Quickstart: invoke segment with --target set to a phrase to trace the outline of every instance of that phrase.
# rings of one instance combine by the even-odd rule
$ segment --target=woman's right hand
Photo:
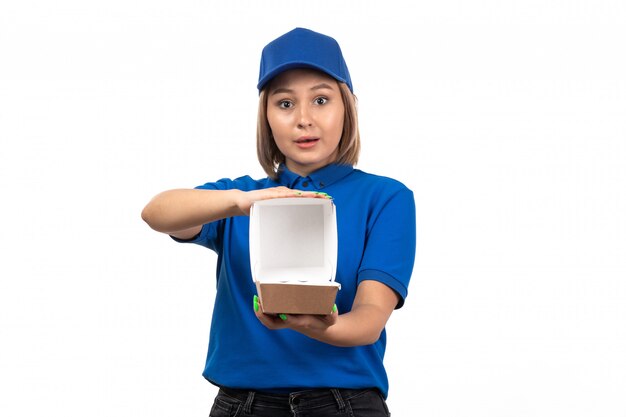
[[[229,217],[243,215],[249,216],[251,205],[256,201],[278,198],[296,197],[301,198],[332,198],[325,193],[295,190],[283,186],[246,192],[235,189],[223,190],[177,189],[165,191],[155,196],[142,211],[142,217],[152,229],[183,239],[188,239],[199,232],[203,224]]]
[[[285,186],[249,191],[245,192],[241,192],[236,200],[237,205],[242,214],[249,215],[252,204],[257,201],[278,198],[325,198],[329,199],[331,198],[328,194],[321,192],[315,192],[290,189]]]

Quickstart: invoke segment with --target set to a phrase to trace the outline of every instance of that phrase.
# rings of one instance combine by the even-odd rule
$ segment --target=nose
[[[298,116],[298,128],[303,128],[312,126],[312,123],[311,116],[306,106],[301,106],[299,110],[300,110]]]

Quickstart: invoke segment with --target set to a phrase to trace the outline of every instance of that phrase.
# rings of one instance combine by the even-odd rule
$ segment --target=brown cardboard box
[[[340,285],[334,281],[336,271],[337,251],[337,232],[335,207],[331,199],[294,198],[282,198],[257,202],[252,205],[250,219],[250,261],[253,277],[264,312],[269,313],[304,314],[330,314]]]
[[[256,282],[257,291],[265,313],[306,314],[331,314],[338,289],[338,286],[326,285],[311,285],[280,283],[266,283]]]

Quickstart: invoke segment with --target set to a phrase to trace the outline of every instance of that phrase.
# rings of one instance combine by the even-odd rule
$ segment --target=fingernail
[[[334,199],[330,195],[324,192],[321,192],[318,191],[314,192],[315,194],[328,199]]]
[[[336,304],[335,303],[332,310],[333,314],[335,311],[336,313],[338,309]]]
[[[259,304],[258,297],[257,295],[254,295],[253,300],[253,307],[255,312],[258,312],[259,308]]]
[[[279,316],[281,319],[281,320],[285,321],[287,320],[287,316],[284,314],[279,314]]]

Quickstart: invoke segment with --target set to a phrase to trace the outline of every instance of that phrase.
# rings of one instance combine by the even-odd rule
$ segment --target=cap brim
[[[288,70],[298,68],[308,68],[315,69],[327,74],[332,77],[341,82],[347,83],[346,79],[343,78],[327,70],[327,69],[313,63],[307,62],[298,61],[296,62],[291,62],[285,63],[275,68],[271,71],[266,74],[262,79],[260,79],[257,85],[259,92],[275,77],[281,73]]]

